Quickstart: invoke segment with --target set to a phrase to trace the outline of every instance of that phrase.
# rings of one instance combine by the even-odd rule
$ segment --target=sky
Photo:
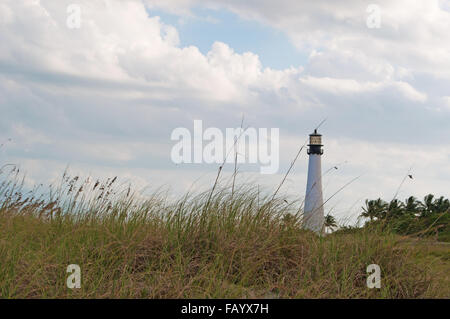
[[[219,164],[176,164],[170,157],[175,142],[170,138],[174,129],[181,127],[193,131],[194,120],[203,120],[203,126],[222,130],[239,127],[244,117],[244,126],[279,129],[279,169],[276,174],[261,174],[255,165],[239,165],[238,182],[253,182],[270,191],[278,186],[301,145],[317,124],[326,119],[320,130],[324,139],[323,171],[339,166],[323,176],[325,199],[332,197],[325,205],[325,210],[343,220],[357,216],[366,198],[392,199],[396,192],[401,200],[412,194],[420,198],[429,193],[450,197],[450,31],[450,0],[345,1],[231,0],[78,0],[80,24],[73,27],[73,0],[2,0],[0,4],[0,131],[0,163],[15,163],[26,173],[27,184],[51,183],[59,179],[68,166],[70,174],[105,178],[116,176],[140,188],[155,189],[164,185],[175,194],[210,187],[214,182]],[[308,157],[303,150],[280,192],[300,201],[305,192]],[[373,13],[370,4],[376,4],[379,11],[379,27],[369,27]],[[233,165],[225,165],[223,177],[228,179],[233,170]],[[401,182],[409,172],[415,177]],[[339,191],[346,183],[356,178],[354,182]]]

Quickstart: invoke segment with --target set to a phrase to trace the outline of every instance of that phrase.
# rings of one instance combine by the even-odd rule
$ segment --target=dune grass
[[[114,178],[103,182],[70,178],[65,174],[60,184],[45,191],[35,189],[26,193],[15,169],[2,179],[0,189],[0,297],[5,298],[403,298],[448,297],[442,269],[436,270],[431,263],[420,263],[422,251],[400,245],[406,238],[375,229],[318,236],[301,228],[301,214],[297,214],[298,207],[280,197],[262,196],[258,188],[248,186],[234,187],[232,192],[228,187],[217,187],[214,192],[208,192],[194,196],[187,195],[177,200],[170,200],[161,192],[143,198],[126,186],[117,186]],[[382,272],[382,284],[380,289],[369,289],[366,285],[366,269],[369,264],[379,264]],[[81,289],[69,289],[66,285],[68,264],[78,264],[81,269]]]

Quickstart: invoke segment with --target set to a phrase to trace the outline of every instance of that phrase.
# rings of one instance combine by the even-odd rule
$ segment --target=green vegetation
[[[433,237],[439,241],[450,242],[450,201],[442,196],[437,199],[431,194],[425,196],[423,202],[412,196],[408,198],[403,202],[397,199],[394,199],[388,203],[380,199],[374,200],[366,200],[361,217],[369,218],[369,222],[366,223],[365,227],[381,227],[402,235],[411,235],[423,237]]]
[[[144,198],[125,185],[119,186],[115,178],[103,182],[70,178],[65,174],[60,184],[44,191],[40,186],[30,191],[25,190],[16,167],[7,174],[1,173],[0,197],[0,296],[4,298],[248,298],[257,297],[280,298],[423,298],[449,297],[448,265],[449,246],[418,245],[407,237],[394,234],[376,222],[379,216],[373,216],[371,226],[348,232],[338,231],[322,237],[301,229],[301,217],[295,204],[280,197],[263,196],[258,189],[248,186],[228,188],[214,186],[212,191],[194,196],[187,195],[177,200],[170,200],[160,191]],[[368,289],[366,285],[366,269],[369,264],[379,264],[382,271],[382,289]],[[78,264],[81,268],[81,289],[69,289],[66,285],[68,264]],[[327,218],[327,227],[336,227],[335,219]]]

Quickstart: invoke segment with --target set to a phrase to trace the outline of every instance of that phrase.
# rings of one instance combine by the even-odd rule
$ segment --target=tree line
[[[399,234],[408,235],[413,234],[423,236],[435,235],[438,240],[450,241],[450,200],[444,196],[436,197],[432,194],[425,196],[422,201],[413,196],[408,197],[403,201],[396,199],[386,202],[380,198],[373,200],[367,199],[359,216],[369,220],[365,223],[365,227],[371,227],[375,225],[380,225],[388,228]]]

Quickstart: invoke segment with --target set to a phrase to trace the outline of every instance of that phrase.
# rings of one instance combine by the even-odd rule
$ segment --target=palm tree
[[[375,202],[374,200],[370,200],[366,199],[365,202],[365,207],[361,207],[363,211],[360,216],[367,218],[371,219],[370,220],[371,222],[375,218],[377,213],[376,209]]]
[[[334,217],[332,215],[328,214],[325,217],[324,224],[325,228],[330,228],[328,229],[332,230],[338,226],[336,221]]]
[[[422,206],[423,207],[422,211],[421,216],[425,217],[431,215],[434,211],[434,201],[433,203],[434,196],[433,194],[429,194],[424,197],[424,200]]]
[[[434,211],[437,213],[443,213],[450,209],[450,203],[449,199],[445,199],[442,195],[440,198],[436,199],[435,200],[433,204]]]
[[[416,216],[420,212],[421,206],[422,203],[413,196],[411,196],[406,199],[405,198],[405,203],[403,207],[405,211],[406,214],[408,214]]]
[[[397,199],[393,199],[389,204],[387,210],[387,216],[390,217],[400,217],[403,215],[404,211],[404,205],[401,201]]]
[[[365,207],[362,207],[363,211],[363,212],[360,216],[368,218],[372,221],[376,218],[379,219],[384,217],[386,212],[387,205],[388,204],[379,198],[376,200],[370,200],[366,199],[365,203]]]

